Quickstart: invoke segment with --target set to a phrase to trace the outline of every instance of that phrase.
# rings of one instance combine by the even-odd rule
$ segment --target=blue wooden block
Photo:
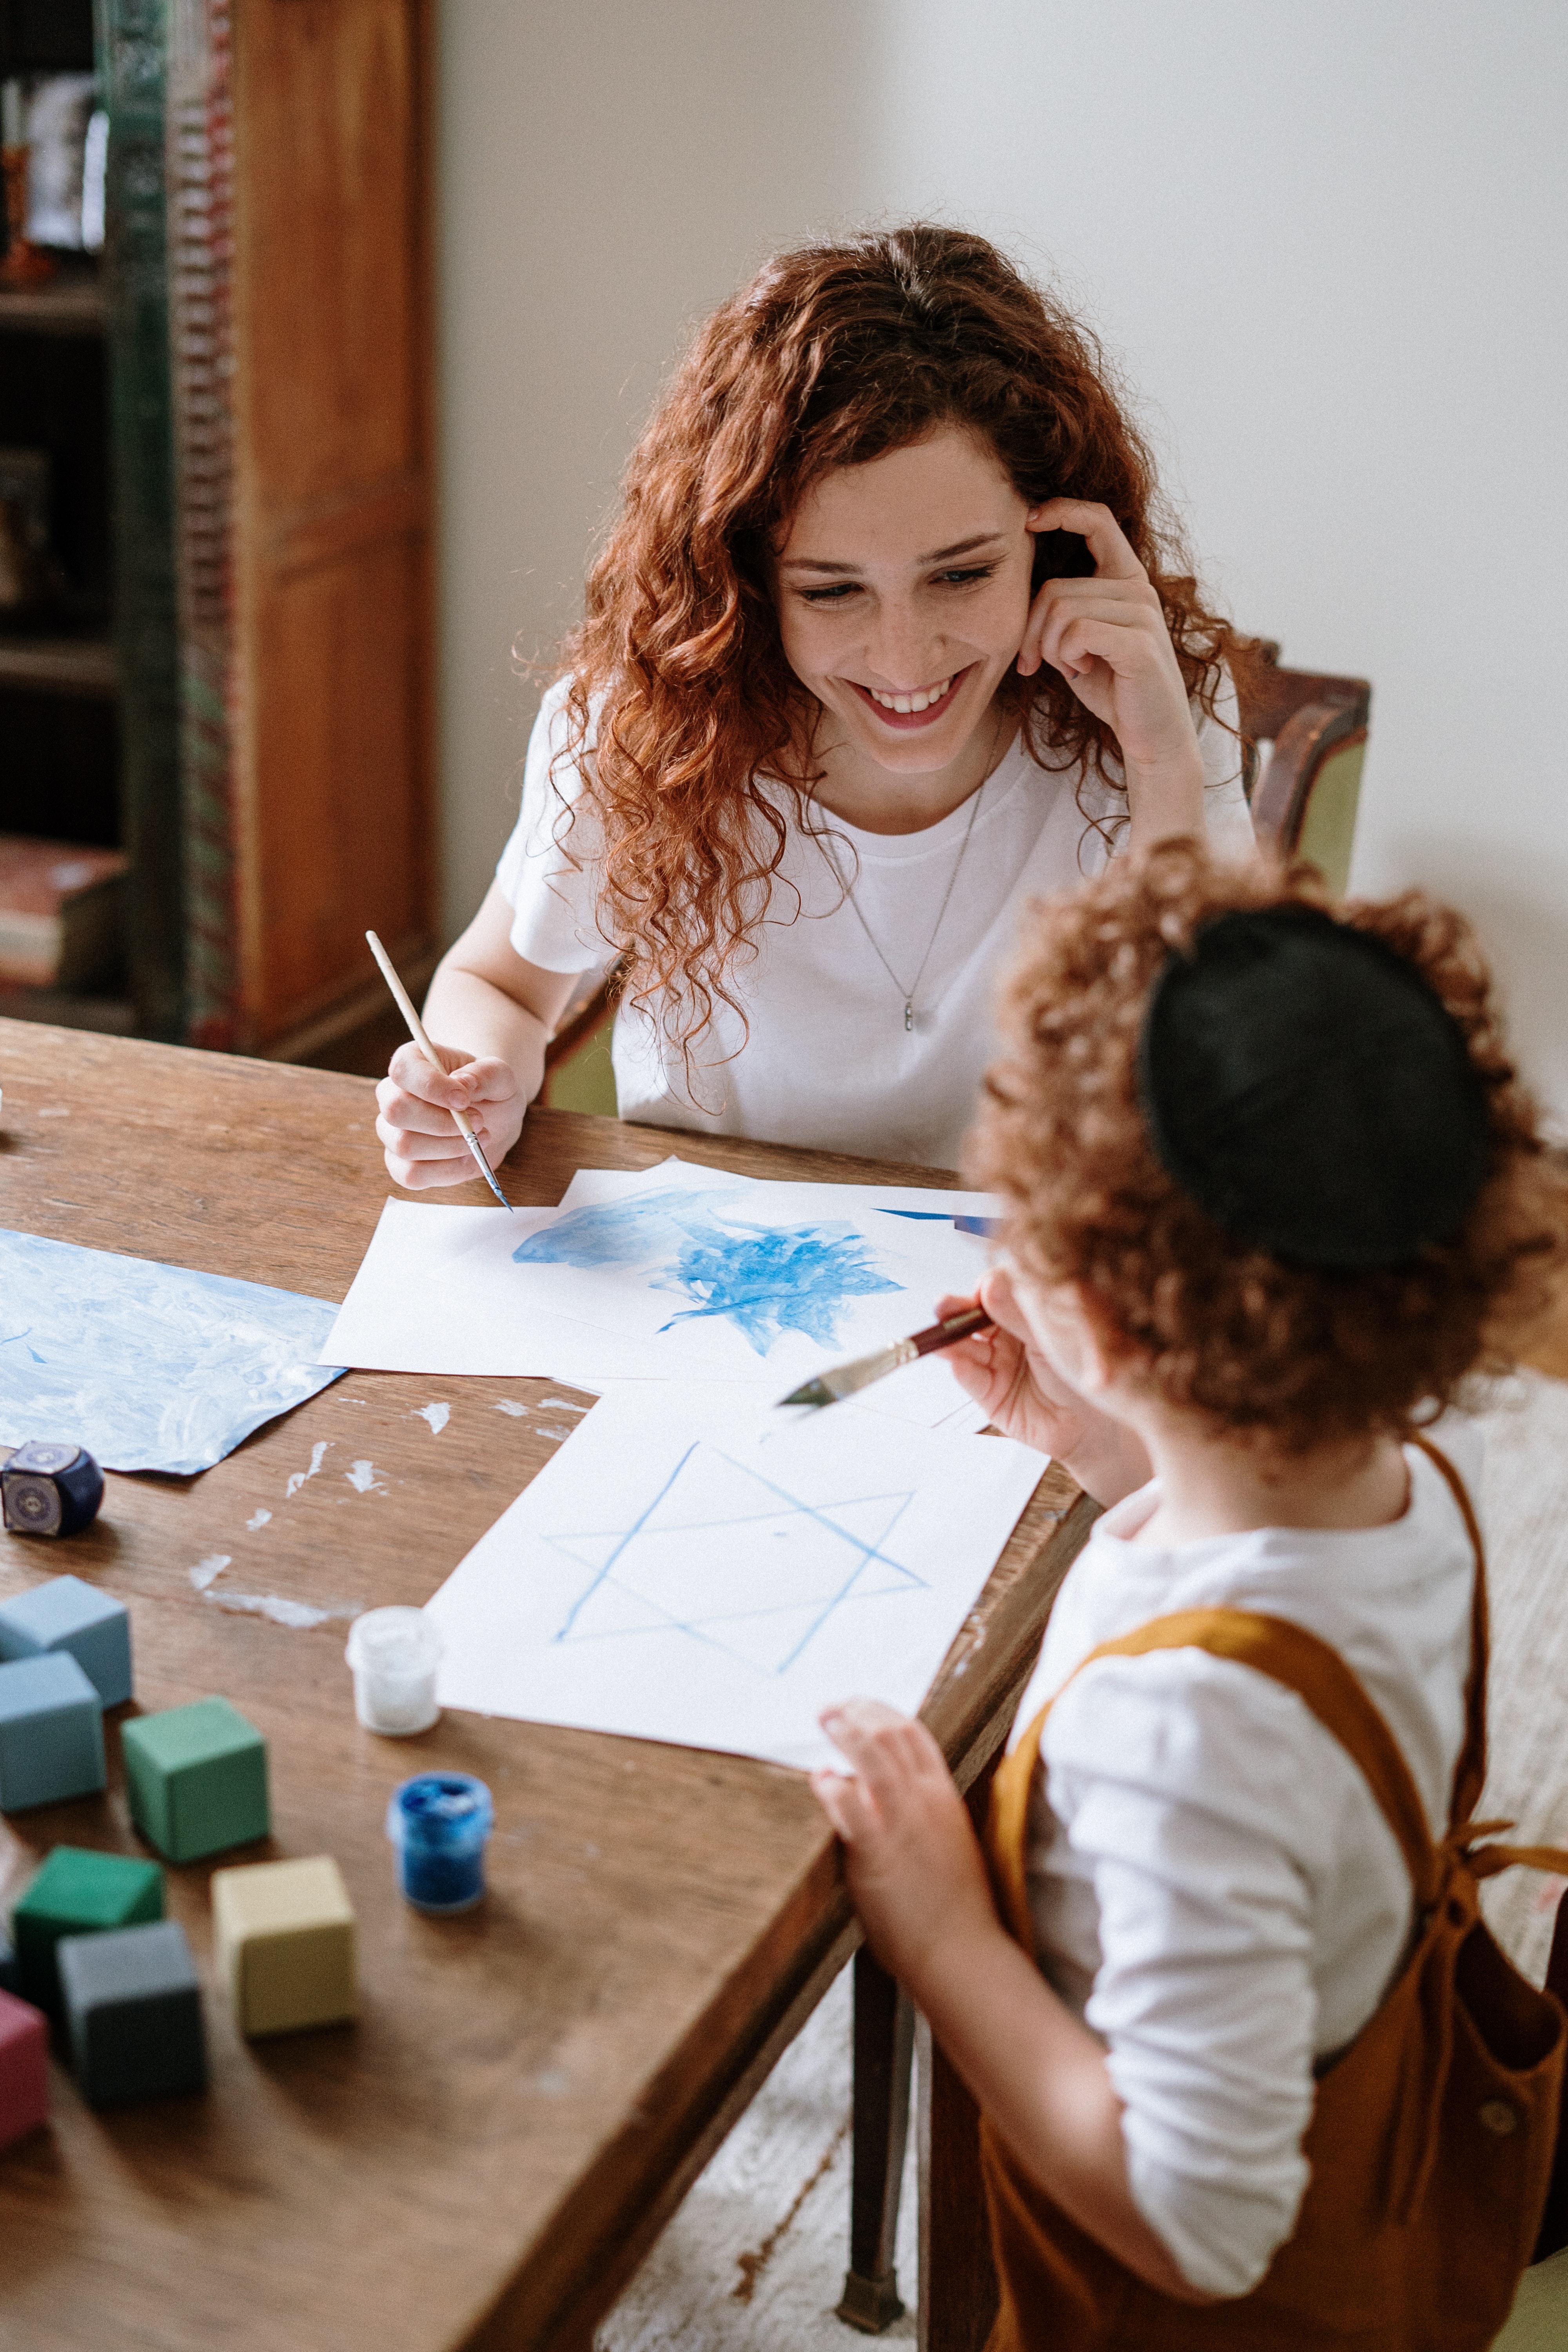
[[[104,1707],[119,1705],[132,1696],[132,1683],[129,1615],[123,1603],[73,1575],[62,1575],[0,1602],[0,1661],[54,1652],[69,1652],[95,1686]]]
[[[102,1790],[106,1781],[101,1702],[94,1686],[74,1657],[66,1653],[52,1652],[0,1664],[0,1810],[10,1811]]]
[[[66,1938],[56,1947],[57,1967],[74,2066],[84,2098],[93,2105],[201,2089],[207,2079],[200,1989],[183,1928],[174,1921],[163,1922]]]

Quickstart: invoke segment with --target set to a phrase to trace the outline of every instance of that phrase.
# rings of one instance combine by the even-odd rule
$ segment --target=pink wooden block
[[[47,2122],[48,2116],[47,2022],[40,2010],[0,1990],[0,2148],[7,2147]]]

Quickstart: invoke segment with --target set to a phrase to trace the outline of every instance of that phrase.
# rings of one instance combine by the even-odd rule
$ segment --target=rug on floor
[[[848,2253],[849,1971],[844,1973],[703,2173],[595,2340],[600,2352],[852,2352],[859,2338],[834,2315]],[[1520,1842],[1568,1843],[1568,1383],[1527,1371],[1498,1387],[1485,1411],[1486,1460],[1481,1502],[1489,1555],[1492,1626],[1490,1768],[1479,1817],[1517,1820]],[[1544,1971],[1561,1882],[1516,1869],[1489,1883],[1483,1896],[1491,1923],[1519,1963],[1538,1981]],[[910,2311],[880,2341],[892,2346],[914,2340],[918,2221],[911,2149],[900,2216],[897,2273]],[[1517,2314],[1519,2352],[1535,2352],[1531,2325],[1563,2326],[1555,2298],[1568,2288],[1568,2276],[1531,2283],[1552,2297],[1552,2315]]]

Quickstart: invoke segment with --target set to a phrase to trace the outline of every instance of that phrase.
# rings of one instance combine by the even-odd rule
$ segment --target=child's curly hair
[[[1036,910],[1034,932],[1003,989],[1004,1055],[993,1066],[965,1158],[972,1179],[1007,1201],[1006,1243],[1026,1275],[1084,1285],[1162,1400],[1278,1454],[1401,1431],[1452,1401],[1468,1373],[1506,1368],[1510,1342],[1545,1311],[1565,1257],[1565,1187],[1545,1155],[1534,1106],[1509,1059],[1487,963],[1466,919],[1420,892],[1335,908],[1315,868],[1304,864],[1217,865],[1193,840],[1176,839],[1113,864],[1103,877]],[[1222,912],[1292,905],[1320,908],[1392,945],[1426,979],[1459,1026],[1488,1097],[1491,1141],[1488,1177],[1459,1232],[1396,1268],[1351,1272],[1290,1265],[1229,1235],[1181,1191],[1154,1154],[1138,1097],[1137,1055],[1150,992],[1170,956]]]

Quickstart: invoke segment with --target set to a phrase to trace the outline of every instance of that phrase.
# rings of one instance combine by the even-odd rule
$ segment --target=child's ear
[[[1074,1282],[1057,1286],[1058,1311],[1064,1332],[1071,1332],[1075,1359],[1073,1384],[1079,1393],[1090,1398],[1103,1395],[1114,1381],[1118,1360],[1111,1328],[1101,1301],[1086,1285]]]
[[[1102,1305],[1087,1286],[1076,1281],[1048,1283],[1013,1275],[998,1318],[1007,1328],[1015,1328],[1014,1317],[1022,1318],[1032,1343],[1075,1391],[1086,1398],[1102,1394],[1114,1380],[1118,1356]],[[985,1304],[994,1304],[988,1292]]]

